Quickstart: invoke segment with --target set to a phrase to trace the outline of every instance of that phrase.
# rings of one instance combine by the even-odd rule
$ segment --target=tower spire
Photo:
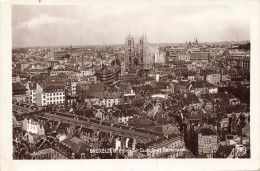
[[[197,46],[198,44],[198,43],[197,36],[195,42]]]

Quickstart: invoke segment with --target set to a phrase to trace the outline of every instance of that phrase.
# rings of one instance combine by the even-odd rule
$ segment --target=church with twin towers
[[[144,34],[140,37],[139,38],[137,43],[136,44],[134,38],[129,32],[129,34],[125,39],[125,56],[124,60],[125,68],[124,66],[125,72],[128,72],[132,70],[132,71],[138,69],[148,69],[153,65],[154,61],[153,53],[151,53],[149,45],[146,34]]]

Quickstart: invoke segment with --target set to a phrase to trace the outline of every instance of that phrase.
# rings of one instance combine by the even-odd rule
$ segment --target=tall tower
[[[135,55],[135,49],[134,40],[133,36],[130,35],[130,32],[129,34],[125,39],[125,71],[129,71],[128,70],[133,67],[133,62]]]
[[[146,68],[148,64],[148,43],[147,38],[145,33],[143,36],[139,38],[138,46],[139,58],[140,63],[144,69],[145,68]]]

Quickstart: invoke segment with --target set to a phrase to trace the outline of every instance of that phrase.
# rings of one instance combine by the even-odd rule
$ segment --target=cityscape
[[[195,33],[186,40],[174,38],[155,41],[154,28],[139,28],[144,31],[136,31],[127,25],[123,32],[116,34],[106,39],[106,34],[112,34],[102,31],[96,37],[96,41],[89,44],[83,41],[89,37],[83,37],[84,29],[80,22],[80,29],[75,31],[75,36],[68,34],[71,39],[64,38],[64,44],[54,44],[58,36],[49,31],[52,42],[47,42],[46,33],[35,35],[27,31],[20,31],[26,27],[32,29],[44,19],[55,28],[59,21],[66,23],[65,20],[51,19],[41,14],[39,21],[32,19],[28,24],[20,24],[22,29],[18,32],[17,27],[13,26],[12,71],[12,112],[13,160],[43,160],[66,159],[150,159],[171,158],[175,159],[206,158],[250,158],[250,41],[236,35],[242,35],[239,30],[231,30],[235,37],[226,36],[226,40],[207,41],[200,31]],[[19,19],[19,10],[13,10],[13,19]],[[37,36],[42,36],[43,43],[37,44]],[[44,11],[52,12],[48,7],[37,7]],[[110,16],[104,12],[100,18]],[[63,28],[61,32],[68,33],[67,28]],[[166,33],[156,33],[163,37]],[[36,42],[26,44],[31,39]],[[77,22],[70,21],[71,26]],[[96,35],[89,35],[90,39]],[[24,7],[15,6],[16,9]],[[18,39],[19,34],[23,35]]]

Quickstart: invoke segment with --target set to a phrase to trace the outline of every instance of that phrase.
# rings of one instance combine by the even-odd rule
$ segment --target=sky
[[[141,5],[137,4],[127,5],[122,4],[118,5],[106,3],[108,4],[103,4],[83,6],[71,5],[64,6],[56,5],[12,5],[12,43],[13,47],[44,46],[96,45],[124,44],[125,38],[130,32],[136,39],[144,33],[146,33],[149,43],[183,43],[187,41],[193,41],[196,36],[199,42],[208,42],[231,41],[250,40],[250,20],[249,9],[242,5],[162,5],[156,4]]]

